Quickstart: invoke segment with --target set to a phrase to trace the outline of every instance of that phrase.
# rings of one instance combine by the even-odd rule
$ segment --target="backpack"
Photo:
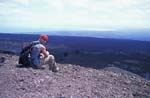
[[[19,58],[19,62],[17,62],[23,66],[21,67],[29,67],[31,65],[30,56],[32,49],[33,46],[37,44],[40,44],[38,41],[37,42],[33,42],[24,48],[22,50],[20,53]]]

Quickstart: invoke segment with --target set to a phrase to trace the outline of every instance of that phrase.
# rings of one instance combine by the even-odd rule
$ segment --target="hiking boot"
[[[52,70],[54,72],[58,72],[59,70],[60,69],[56,66],[54,66]]]
[[[58,72],[59,70],[59,68],[58,68],[56,63],[52,64],[49,64],[49,69],[53,71],[51,72]]]

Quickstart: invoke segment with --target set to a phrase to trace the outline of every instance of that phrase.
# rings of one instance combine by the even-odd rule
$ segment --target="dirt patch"
[[[46,65],[44,70],[37,70],[30,68],[20,68],[16,67],[17,63],[18,57],[14,55],[2,54],[0,54],[1,58],[2,56],[6,58],[5,62],[2,63],[3,66],[0,67],[0,98],[150,98],[150,81],[144,79],[139,76],[124,70],[115,67],[111,67],[105,68],[98,70],[90,68],[82,67],[80,65],[62,64],[58,64],[59,68],[60,66],[60,71],[56,73],[51,72],[53,71],[48,70],[48,68]]]

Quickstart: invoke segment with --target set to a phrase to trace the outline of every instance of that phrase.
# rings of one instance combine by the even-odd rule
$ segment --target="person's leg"
[[[47,56],[49,57],[43,58],[45,57],[40,58],[40,65],[44,65],[48,64],[49,65],[49,69],[53,71],[54,72],[58,71],[59,69],[56,64],[55,59],[56,58],[52,55]]]

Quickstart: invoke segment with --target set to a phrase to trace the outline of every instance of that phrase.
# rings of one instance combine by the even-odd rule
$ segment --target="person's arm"
[[[42,47],[41,49],[41,53],[45,56],[43,57],[48,57],[49,53],[47,52],[45,48]]]

